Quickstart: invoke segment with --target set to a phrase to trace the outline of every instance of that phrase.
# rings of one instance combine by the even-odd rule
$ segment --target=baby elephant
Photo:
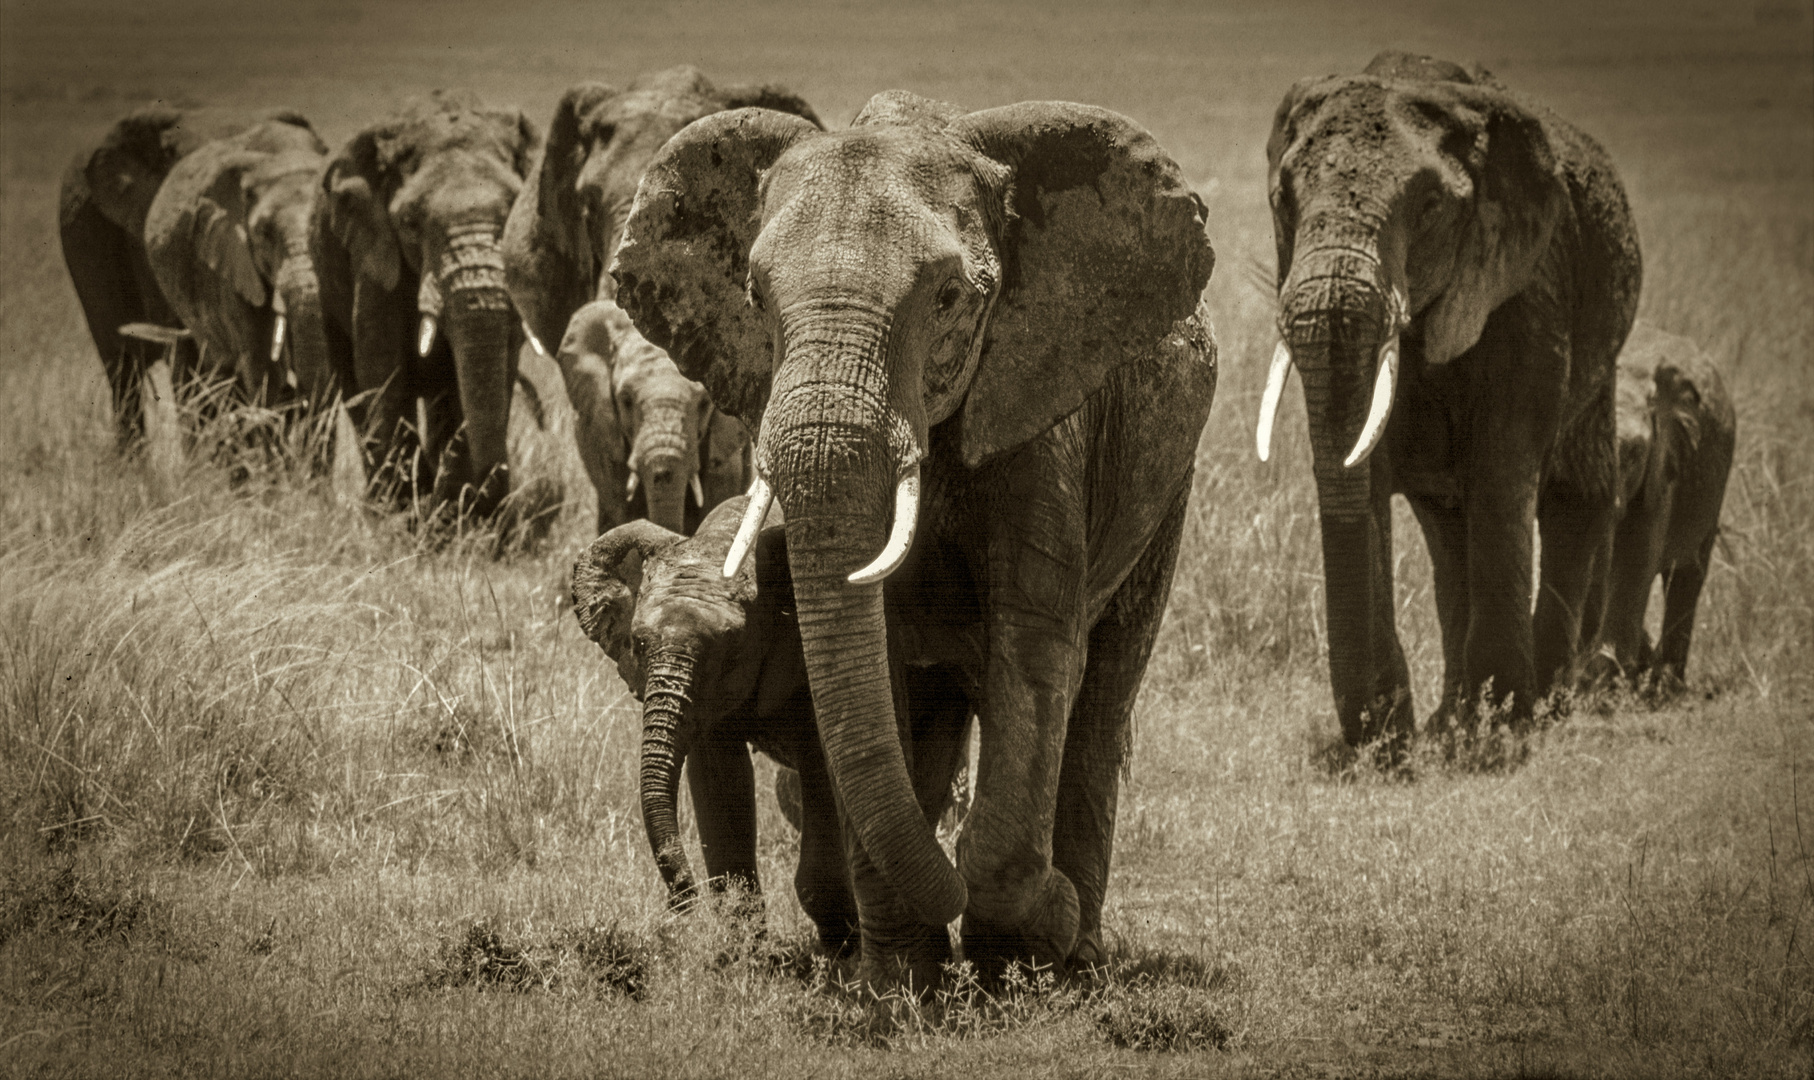
[[[1619,519],[1610,565],[1599,586],[1604,603],[1600,655],[1590,662],[1589,676],[1598,681],[1616,673],[1634,679],[1646,676],[1677,686],[1683,679],[1698,598],[1709,566],[1735,444],[1735,413],[1717,369],[1693,341],[1638,323],[1619,357],[1617,415],[1620,472]],[[1662,574],[1666,599],[1660,644],[1654,652],[1644,622],[1653,580]]]
[[[622,310],[609,301],[595,301],[580,308],[571,319],[555,358],[576,413],[576,435],[581,457],[598,495],[598,532],[643,516],[674,532],[691,532],[709,509],[748,487],[748,438],[740,421],[714,409],[702,386],[683,377],[670,358],[635,331]]]
[[[689,539],[642,519],[617,526],[593,542],[576,563],[573,575],[574,610],[584,632],[610,655],[643,708],[641,806],[649,839],[672,902],[683,905],[698,892],[677,826],[676,799],[682,763],[686,768],[710,886],[718,890],[731,880],[757,891],[754,780],[746,742],[799,772],[801,847],[794,888],[802,908],[816,924],[822,945],[835,952],[856,944],[858,922],[832,789],[817,731],[794,607],[783,527],[762,530],[752,557],[734,579],[721,574],[748,500],[740,495],[717,506]],[[900,664],[909,713],[914,785],[923,812],[934,822],[948,801],[970,706],[943,664]]]

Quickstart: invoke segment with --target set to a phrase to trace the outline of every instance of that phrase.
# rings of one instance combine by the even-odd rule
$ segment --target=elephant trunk
[[[638,409],[638,425],[630,457],[630,468],[645,493],[648,519],[675,533],[685,533],[686,501],[698,469],[697,410],[688,399],[677,396],[663,396],[640,402]]]
[[[914,442],[912,423],[888,403],[885,360],[889,321],[884,312],[842,304],[790,312],[783,325],[786,358],[777,372],[758,450],[758,472],[770,479],[787,517],[789,559],[810,687],[828,765],[846,814],[870,859],[925,923],[939,926],[959,916],[967,903],[965,884],[939,846],[919,807],[908,775],[894,704],[880,580],[852,583],[850,575],[873,560],[888,534],[888,514],[899,479],[915,469],[922,452]]]
[[[280,348],[287,347],[290,367],[295,376],[298,393],[314,408],[324,407],[333,393],[336,381],[331,364],[319,280],[306,249],[286,256],[276,275],[276,294],[283,298],[284,342],[273,341],[273,359],[277,361]]]
[[[1295,263],[1281,295],[1281,331],[1303,384],[1317,486],[1324,559],[1331,685],[1346,742],[1358,745],[1403,722],[1397,645],[1393,625],[1389,522],[1377,484],[1388,483],[1385,459],[1365,460],[1383,433],[1397,371],[1395,297],[1380,285],[1379,263],[1365,250],[1344,246],[1309,251]]]
[[[465,432],[463,481],[476,489],[469,507],[479,517],[490,516],[510,489],[507,449],[507,434],[515,365],[512,350],[515,329],[513,310],[504,287],[503,264],[495,230],[477,229],[451,235],[436,290],[445,300],[446,333],[453,352]],[[423,337],[432,343],[431,314],[424,303]]]
[[[683,844],[677,818],[678,785],[687,750],[685,713],[690,700],[694,671],[694,659],[685,653],[673,652],[657,655],[649,664],[644,690],[643,729],[640,772],[641,809],[650,845],[673,906],[683,906],[697,896],[697,888]]]

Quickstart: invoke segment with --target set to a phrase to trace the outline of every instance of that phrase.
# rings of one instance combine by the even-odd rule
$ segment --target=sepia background
[[[1814,761],[1814,17],[1807,2],[981,4],[485,2],[266,4],[5,0],[0,10],[0,1015],[0,1056],[28,1074],[820,1074],[1153,1070],[1234,1075],[1807,1075],[1814,1025]],[[553,413],[547,432],[513,418],[513,471],[561,479],[571,500],[546,547],[493,561],[481,540],[429,552],[397,521],[370,516],[322,482],[275,474],[238,487],[200,452],[174,472],[113,455],[107,389],[56,246],[56,188],[65,162],[124,112],[149,101],[295,107],[336,147],[410,93],[466,86],[545,125],[562,90],[581,79],[614,82],[682,62],[721,82],[784,82],[839,128],[877,91],[900,87],[974,108],[1060,98],[1120,110],[1150,129],[1206,201],[1218,265],[1208,288],[1223,364],[1170,609],[1140,703],[1105,920],[1119,968],[1107,985],[879,1008],[814,987],[801,957],[811,930],[790,895],[795,840],[762,787],[767,937],[750,947],[724,919],[668,916],[636,808],[636,702],[561,604],[566,573],[595,520],[556,369],[532,355],[522,361]],[[1289,390],[1271,465],[1254,459],[1251,427],[1275,330],[1264,146],[1275,105],[1298,77],[1356,71],[1387,46],[1480,63],[1600,139],[1620,168],[1641,231],[1646,273],[1640,317],[1699,340],[1722,366],[1737,403],[1740,443],[1683,698],[1659,709],[1626,694],[1578,704],[1515,771],[1476,773],[1425,760],[1409,783],[1325,765],[1335,730],[1322,648],[1321,561],[1300,394]],[[1441,660],[1423,543],[1399,507],[1399,618],[1422,711],[1432,706]]]

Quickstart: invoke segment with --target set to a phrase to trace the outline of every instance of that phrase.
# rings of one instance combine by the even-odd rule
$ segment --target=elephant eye
[[[941,289],[937,298],[937,305],[940,313],[948,313],[955,307],[961,298],[964,290],[962,285],[957,279],[951,279]]]

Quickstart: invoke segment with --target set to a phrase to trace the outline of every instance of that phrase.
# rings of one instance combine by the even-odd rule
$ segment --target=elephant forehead
[[[766,182],[771,195],[785,201],[801,187],[825,185],[829,191],[847,193],[856,203],[913,199],[928,205],[949,204],[976,198],[975,152],[944,133],[915,126],[858,128],[798,142],[778,159]]]
[[[702,632],[727,632],[740,628],[745,621],[744,606],[755,599],[755,583],[748,573],[727,580],[722,574],[724,550],[705,551],[697,542],[677,545],[646,570],[636,622],[655,629],[681,621]]]
[[[470,216],[495,217],[500,227],[521,185],[504,161],[487,155],[461,152],[437,155],[425,162],[399,189],[392,203],[393,214],[405,207],[421,206],[435,216],[445,218],[461,218]]]
[[[1370,162],[1405,161],[1432,154],[1439,150],[1471,155],[1484,127],[1483,117],[1448,88],[1433,84],[1387,82],[1372,78],[1355,78],[1340,82],[1317,95],[1285,156],[1285,164],[1314,169],[1330,165],[1347,169]]]

